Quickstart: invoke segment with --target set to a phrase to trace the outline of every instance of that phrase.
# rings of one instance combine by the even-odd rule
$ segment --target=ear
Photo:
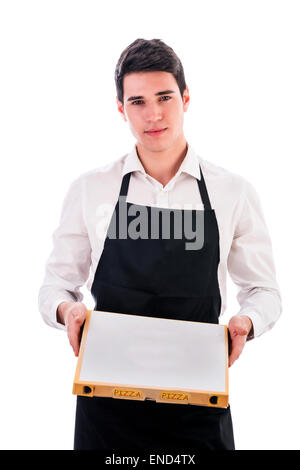
[[[122,102],[117,98],[119,97],[116,97],[116,101],[118,110],[122,116],[125,121],[127,121],[127,120],[124,109]]]
[[[187,85],[185,91],[184,89],[183,98],[183,107],[184,111],[187,111],[189,104],[190,100],[189,89]]]

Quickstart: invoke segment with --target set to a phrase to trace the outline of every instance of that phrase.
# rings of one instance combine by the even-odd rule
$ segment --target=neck
[[[180,143],[177,143],[169,148],[161,151],[152,151],[144,147],[140,147],[140,143],[136,145],[137,153],[146,172],[149,175],[158,181],[164,186],[174,177],[186,155],[189,146],[184,138]]]

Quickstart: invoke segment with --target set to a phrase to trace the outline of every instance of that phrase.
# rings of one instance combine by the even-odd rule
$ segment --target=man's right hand
[[[88,312],[87,308],[84,303],[78,302],[63,302],[58,305],[57,311],[57,321],[65,325],[67,329],[67,333],[70,344],[72,346],[75,356],[78,356],[81,337],[81,328],[86,318]]]

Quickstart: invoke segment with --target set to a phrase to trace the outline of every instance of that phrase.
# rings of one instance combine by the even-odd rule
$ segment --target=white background
[[[248,179],[258,191],[272,240],[277,276],[283,299],[283,314],[273,330],[247,344],[241,357],[230,370],[230,397],[237,449],[299,449],[299,291],[299,188],[300,70],[299,66],[300,22],[300,6],[298,1],[282,0],[192,1],[162,0],[142,1],[26,1],[2,0],[0,4],[1,236],[0,445],[1,449],[72,449],[76,398],[71,394],[76,362],[64,332],[51,328],[42,322],[37,305],[37,296],[43,278],[45,263],[52,247],[51,235],[57,226],[63,199],[71,181],[84,172],[117,159],[129,151],[134,141],[129,129],[117,111],[115,100],[114,68],[122,50],[136,38],[160,38],[174,49],[182,61],[191,97],[190,107],[185,116],[185,136],[202,157]],[[238,310],[235,285],[228,278],[228,308],[221,322],[226,323]],[[91,309],[94,305],[84,287],[85,302]]]

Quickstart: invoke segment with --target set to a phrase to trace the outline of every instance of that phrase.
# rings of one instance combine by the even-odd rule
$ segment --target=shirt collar
[[[185,157],[180,166],[176,175],[178,175],[183,172],[191,175],[199,180],[201,179],[200,168],[200,161],[193,148],[188,144],[188,149]],[[138,155],[136,145],[134,145],[131,151],[127,155],[125,159],[122,173],[122,177],[127,173],[135,171],[139,171],[146,175],[146,172]]]

